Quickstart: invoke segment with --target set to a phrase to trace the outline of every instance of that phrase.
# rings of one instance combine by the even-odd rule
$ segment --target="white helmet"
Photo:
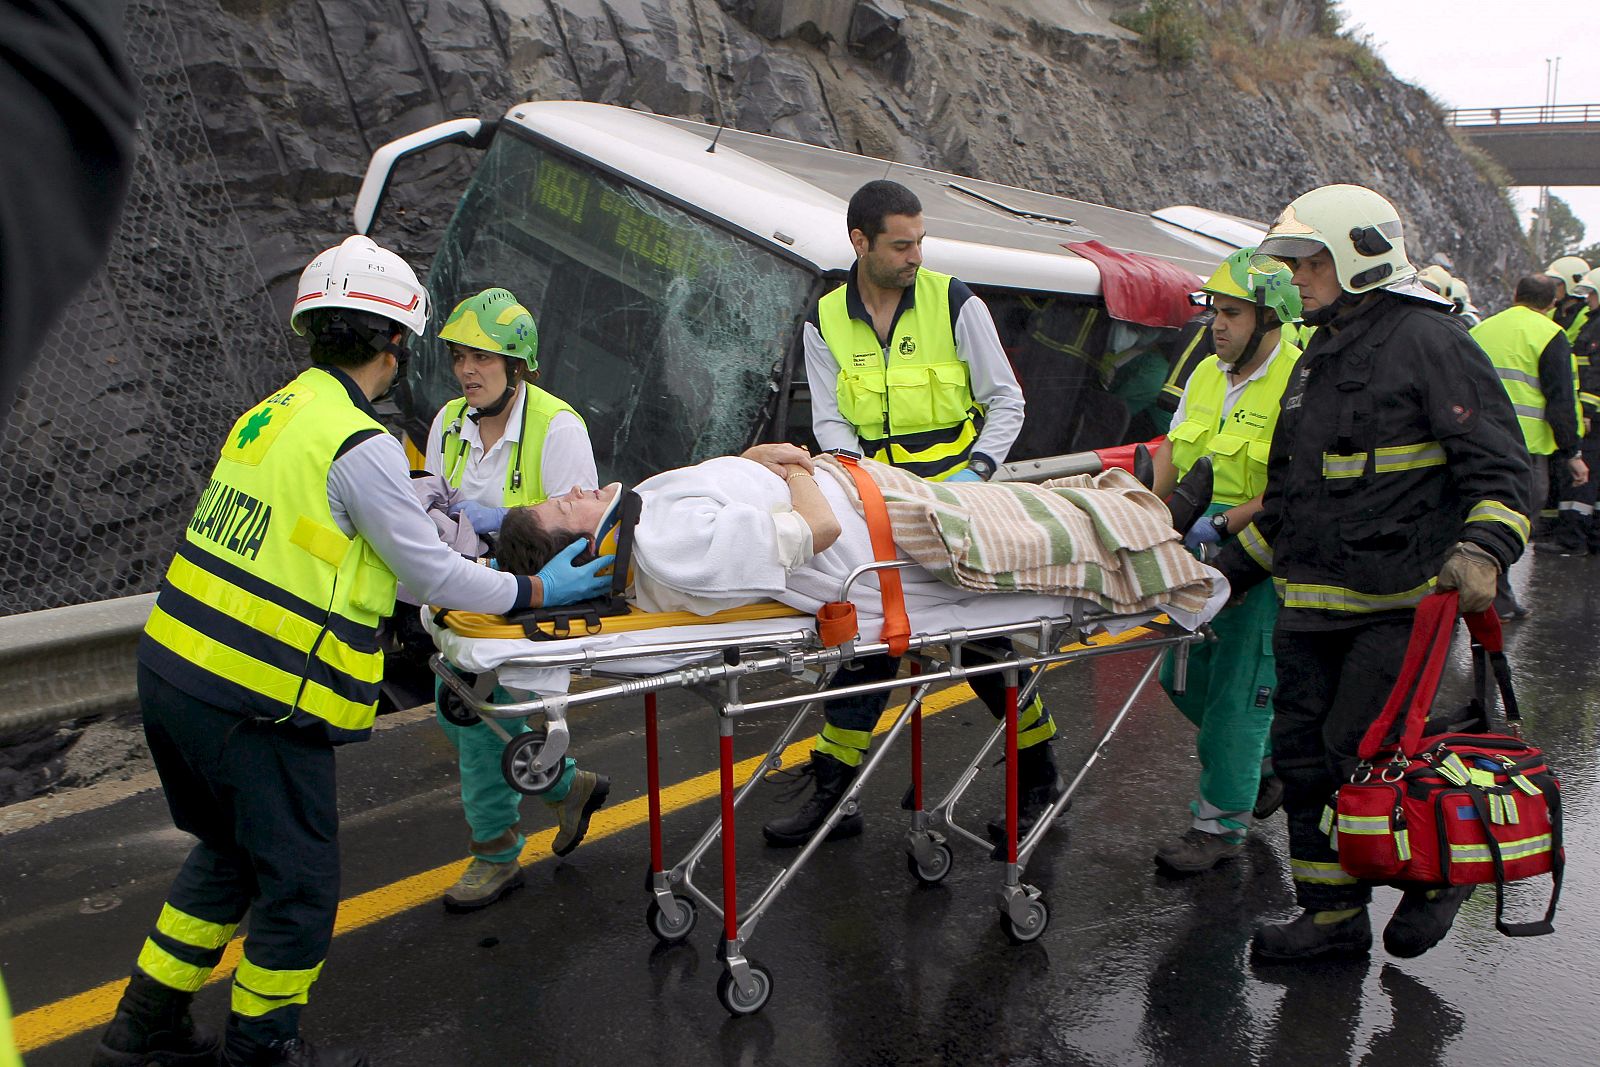
[[[1451,296],[1451,285],[1454,279],[1448,270],[1440,265],[1434,264],[1423,268],[1417,272],[1417,280],[1434,291],[1447,297]]]
[[[1600,267],[1587,273],[1570,287],[1571,295],[1587,295],[1591,293],[1600,293]]]
[[[353,235],[314,258],[302,272],[289,324],[298,335],[306,332],[299,319],[302,314],[316,308],[348,308],[382,316],[398,323],[420,337],[424,335],[429,315],[428,295],[412,270],[400,256],[381,247],[364,235]]]
[[[1591,270],[1590,265],[1580,257],[1570,255],[1559,257],[1551,262],[1544,272],[1547,275],[1563,282],[1569,289],[1580,282]]]
[[[1396,289],[1426,299],[1435,295],[1414,281],[1417,272],[1406,257],[1402,223],[1395,208],[1382,195],[1361,186],[1342,184],[1319,187],[1299,196],[1284,209],[1258,247],[1257,256],[1281,259],[1301,259],[1325,248],[1331,253],[1340,285],[1348,293],[1363,293],[1380,288]]]

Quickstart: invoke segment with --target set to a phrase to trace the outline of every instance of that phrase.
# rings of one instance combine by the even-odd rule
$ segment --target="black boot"
[[[1018,752],[1018,841],[1023,840],[1043,814],[1064,793],[1065,785],[1055,765],[1051,743],[1046,741]],[[989,837],[1000,847],[1006,843],[1006,824],[1004,811],[988,822],[986,828]],[[996,858],[1006,858],[997,854]]]
[[[298,1036],[264,1046],[254,1046],[251,1052],[236,1052],[231,1041],[221,1060],[222,1067],[369,1067],[369,1058],[360,1050],[318,1048]]]
[[[1402,899],[1383,932],[1383,943],[1389,954],[1402,958],[1412,958],[1423,954],[1441,941],[1449,931],[1460,907],[1472,894],[1474,886],[1466,885],[1428,889],[1410,889],[1404,892]]]
[[[173,989],[136,970],[119,1003],[115,1016],[102,1036],[90,1062],[92,1067],[144,1067],[149,1064],[170,1067],[215,1064],[218,1042],[215,1036],[196,1028],[190,1015],[192,994]]]
[[[780,847],[796,847],[805,844],[825,820],[856,777],[858,770],[826,754],[813,753],[811,761],[797,772],[798,777],[814,777],[815,787],[810,797],[794,814],[771,820],[762,829],[768,844]],[[859,811],[843,818],[828,835],[828,841],[859,836],[865,823]]]
[[[1366,955],[1370,950],[1372,941],[1370,920],[1365,905],[1358,908],[1339,911],[1315,911],[1307,909],[1291,921],[1264,924],[1257,929],[1252,941],[1252,953],[1256,960],[1278,962],[1297,961],[1321,958],[1353,958]]]

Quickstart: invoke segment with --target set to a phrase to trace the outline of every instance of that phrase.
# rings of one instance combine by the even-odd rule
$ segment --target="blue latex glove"
[[[483,535],[492,535],[499,531],[507,509],[483,504],[467,499],[447,508],[447,514],[453,517],[458,517],[464,513],[476,533]]]
[[[1203,546],[1216,545],[1221,541],[1222,535],[1212,523],[1212,515],[1203,515],[1195,521],[1184,538],[1183,544],[1191,550],[1199,551]]]
[[[611,588],[611,575],[600,577],[595,573],[614,564],[614,555],[604,555],[582,565],[574,565],[572,561],[588,547],[588,540],[580,538],[556,555],[536,576],[540,581],[543,589],[542,606],[550,607],[571,604],[601,596]]]
[[[970,469],[964,467],[944,480],[947,482],[980,482],[984,480],[976,473]]]

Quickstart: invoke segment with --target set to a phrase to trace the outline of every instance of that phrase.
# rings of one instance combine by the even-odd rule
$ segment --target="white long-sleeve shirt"
[[[477,423],[463,417],[460,432],[465,451],[459,489],[463,497],[486,505],[501,506],[511,460],[520,447],[527,390],[521,387],[511,405],[504,436],[485,452]],[[583,422],[565,410],[550,420],[540,463],[540,481],[545,497],[557,496],[574,488],[598,488],[598,475],[592,445]],[[444,408],[440,409],[430,427],[424,454],[425,470],[445,477],[443,458]]]
[[[992,318],[985,304],[959,279],[951,279],[949,297],[954,322],[953,331],[957,354],[968,366],[973,398],[985,408],[984,425],[971,451],[983,453],[997,464],[1004,463],[1023,426],[1025,407],[1022,391],[1002,346]],[[813,431],[822,450],[839,449],[862,450],[855,426],[841,416],[837,395],[838,364],[821,335],[814,307],[803,328],[804,351],[811,397]],[[853,290],[856,284],[854,266],[847,284]]]

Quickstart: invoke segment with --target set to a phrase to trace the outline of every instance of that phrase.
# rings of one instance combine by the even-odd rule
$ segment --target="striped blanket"
[[[950,585],[977,591],[1030,591],[1083,597],[1117,613],[1137,613],[1165,605],[1198,613],[1209,594],[1208,571],[1183,547],[1164,504],[1126,472],[1116,468],[1095,476],[1075,476],[1042,483],[929,482],[890,466],[868,460],[861,462],[882,492],[899,552]],[[851,478],[831,456],[816,459],[842,482],[858,514],[865,514]]]

